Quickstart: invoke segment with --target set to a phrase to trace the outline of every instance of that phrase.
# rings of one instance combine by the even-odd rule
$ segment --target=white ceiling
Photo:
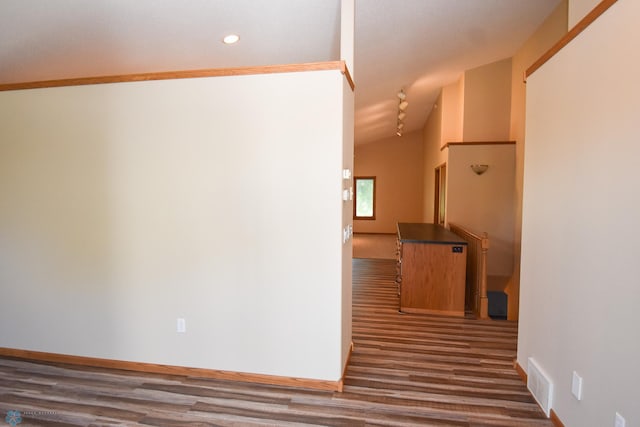
[[[0,83],[146,72],[339,60],[340,0],[0,0]],[[395,135],[398,90],[404,87],[410,105],[407,110],[406,132],[422,128],[441,87],[456,80],[464,70],[512,56],[561,0],[356,0],[355,70],[356,96],[356,144],[364,143]],[[233,46],[222,45],[221,38],[230,32],[240,34],[241,41]]]

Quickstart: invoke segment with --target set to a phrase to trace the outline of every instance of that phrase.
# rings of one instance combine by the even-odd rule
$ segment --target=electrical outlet
[[[577,400],[581,400],[582,398],[583,385],[583,381],[582,377],[578,375],[576,371],[573,371],[572,384],[571,391],[574,396]]]
[[[186,331],[186,322],[184,318],[177,318],[176,327],[177,334],[178,333],[185,333]]]
[[[626,421],[624,417],[617,412],[616,411],[615,418],[615,422],[614,427],[626,427]]]

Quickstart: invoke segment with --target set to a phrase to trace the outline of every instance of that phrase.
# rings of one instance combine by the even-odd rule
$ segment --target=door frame
[[[434,218],[433,223],[444,226],[446,217],[446,170],[447,166],[445,162],[435,167],[434,171],[435,175],[434,188]]]

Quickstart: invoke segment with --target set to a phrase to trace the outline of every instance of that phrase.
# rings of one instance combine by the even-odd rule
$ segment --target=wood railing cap
[[[158,72],[86,77],[39,81],[23,82],[0,84],[0,91],[6,91],[45,88],[102,84],[176,79],[231,76],[266,74],[293,72],[338,70],[344,75],[351,89],[355,90],[355,85],[344,60],[309,63],[244,67],[188,70],[178,71]]]

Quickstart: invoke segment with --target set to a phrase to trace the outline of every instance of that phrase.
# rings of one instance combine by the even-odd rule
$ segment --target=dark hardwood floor
[[[512,366],[516,348],[517,324],[504,321],[485,321],[437,316],[401,314],[397,312],[397,292],[393,282],[395,270],[394,261],[384,260],[354,259],[353,336],[355,346],[342,393],[309,390],[189,377],[149,374],[103,369],[30,362],[0,357],[0,426],[9,410],[21,411],[22,421],[19,425],[60,426],[64,425],[99,426],[142,425],[177,426],[292,426],[313,425],[336,426],[552,426],[532,399]]]

